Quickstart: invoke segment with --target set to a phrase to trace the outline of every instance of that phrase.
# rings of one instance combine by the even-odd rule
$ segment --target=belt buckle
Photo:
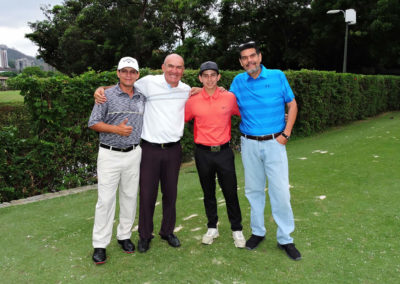
[[[220,145],[218,146],[210,146],[211,150],[211,152],[219,152],[221,150],[221,146]]]
[[[163,146],[166,144],[163,143],[161,144],[159,145],[161,145],[161,149],[165,149],[167,147]]]

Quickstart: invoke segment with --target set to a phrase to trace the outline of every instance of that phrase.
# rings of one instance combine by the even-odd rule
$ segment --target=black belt
[[[100,143],[100,147],[111,150],[121,152],[128,152],[134,149],[135,149],[138,144],[134,144],[134,145],[123,149],[107,145]]]
[[[196,144],[196,147],[213,152],[218,152],[222,150],[222,149],[229,148],[229,142],[226,143],[222,145],[214,146],[208,146],[200,144]]]
[[[241,133],[242,136],[248,139],[256,140],[259,141],[263,141],[273,139],[279,136],[280,134],[281,136],[281,132],[277,133],[263,136],[256,136],[248,135]]]
[[[147,141],[143,139],[142,138],[142,143],[149,144],[153,146],[158,147],[162,149],[168,148],[180,143],[180,140],[176,141],[177,142],[163,143],[154,143]]]

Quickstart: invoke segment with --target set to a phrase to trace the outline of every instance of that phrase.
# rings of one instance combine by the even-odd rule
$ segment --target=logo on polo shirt
[[[232,108],[228,105],[222,105],[220,108],[221,112],[226,113],[230,112]]]

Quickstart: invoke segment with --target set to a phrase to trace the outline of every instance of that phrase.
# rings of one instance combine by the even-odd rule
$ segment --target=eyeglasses
[[[122,69],[118,71],[120,72],[124,75],[129,75],[127,74],[131,75],[134,75],[138,73],[136,70],[132,70]]]
[[[254,60],[255,60],[258,55],[255,51],[254,53],[253,53],[248,56],[240,56],[240,60],[244,62],[247,62],[249,59]]]

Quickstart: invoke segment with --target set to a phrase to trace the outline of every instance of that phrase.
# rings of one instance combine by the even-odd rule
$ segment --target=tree
[[[371,37],[371,54],[377,63],[377,71],[380,73],[387,73],[400,74],[400,40],[399,36],[400,32],[400,0],[378,0],[374,9],[371,14],[371,22],[369,26],[369,29]]]
[[[400,0],[368,0],[362,1],[348,0],[192,0],[65,0],[63,4],[42,9],[48,19],[30,24],[34,32],[26,36],[39,46],[39,56],[62,72],[69,74],[80,74],[90,67],[96,70],[109,70],[114,68],[120,57],[128,55],[138,58],[141,67],[160,68],[166,53],[177,52],[184,56],[186,67],[196,68],[205,60],[215,60],[222,69],[235,69],[239,68],[237,49],[239,44],[252,39],[259,43],[263,56],[263,62],[268,68],[297,69],[342,70],[345,25],[342,14],[327,16],[326,11],[333,9],[345,10],[351,8],[357,11],[357,24],[349,27],[347,71],[362,73],[400,73]]]
[[[81,73],[91,67],[95,70],[110,70],[115,66],[120,57],[128,55],[135,57],[141,62],[152,56],[153,52],[163,46],[171,46],[173,42],[173,30],[167,27],[163,27],[162,22],[157,21],[157,1],[111,0],[65,0],[63,4],[55,6],[51,9],[47,8],[42,9],[48,20],[30,23],[33,33],[25,35],[39,46],[39,57],[66,74]]]
[[[23,69],[21,73],[26,76],[33,76],[42,77],[40,78],[48,77],[48,72],[44,71],[38,66],[30,66],[32,67],[27,67]]]
[[[327,0],[325,1],[313,1],[311,6],[312,8],[312,34],[311,45],[315,55],[313,65],[316,69],[342,71],[345,24],[344,19],[342,14],[334,15],[327,15],[326,12],[332,9],[337,9],[344,10],[352,8],[356,10],[357,16],[357,24],[349,26],[347,67],[348,72],[369,74],[382,73],[400,73],[400,40],[398,36],[400,29],[400,6],[399,0],[366,0],[361,2],[353,0]]]
[[[214,35],[216,39],[216,46],[219,50],[221,55],[219,58],[220,64],[226,68],[233,69],[238,67],[237,59],[238,57],[236,48],[238,44],[246,41],[252,39],[257,41],[263,54],[263,62],[271,68],[280,68],[285,69],[290,68],[309,67],[309,62],[308,57],[304,56],[303,52],[307,51],[307,45],[310,34],[309,23],[308,19],[311,12],[309,6],[311,0],[295,1],[264,0],[260,1],[250,0],[224,0],[221,5],[220,14],[221,19],[218,26],[214,31]]]
[[[213,14],[216,10],[216,0],[167,0],[159,2],[164,3],[159,6],[160,17],[159,20],[165,22],[165,25],[173,28],[176,37],[182,44],[187,37],[198,37],[202,30],[207,33],[208,29],[215,24],[215,20]]]
[[[3,71],[5,72],[1,72],[1,76],[4,77],[14,77],[18,75],[18,73],[14,71]]]
[[[211,47],[207,44],[206,40],[205,40],[197,36],[193,36],[195,37],[190,37],[185,39],[181,45],[176,48],[175,52],[181,55],[185,60],[185,67],[192,69],[198,69],[201,64],[202,63],[209,60],[214,60],[210,53]]]
[[[211,35],[210,30],[216,25],[216,21],[215,17],[218,5],[216,0],[170,0],[166,1],[160,1],[165,3],[160,6],[160,20],[164,22],[166,26],[170,27],[174,30],[175,42],[177,46],[174,52],[178,53],[185,58],[185,66],[188,68],[197,69],[202,62],[212,59],[210,52],[212,53],[212,44],[213,38]]]
[[[207,26],[213,23],[210,19],[208,11],[214,6],[215,0],[199,0],[195,1],[181,0],[155,1],[145,0],[140,1],[134,0],[65,0],[63,5],[58,5],[51,8],[47,7],[42,10],[48,19],[30,24],[33,33],[25,35],[39,46],[39,57],[43,58],[46,62],[67,74],[82,73],[90,67],[96,70],[109,70],[113,68],[120,57],[128,55],[137,58],[142,66],[160,68],[163,59],[166,54],[172,51],[178,40],[184,42],[187,36],[199,35],[198,30],[205,30]]]

